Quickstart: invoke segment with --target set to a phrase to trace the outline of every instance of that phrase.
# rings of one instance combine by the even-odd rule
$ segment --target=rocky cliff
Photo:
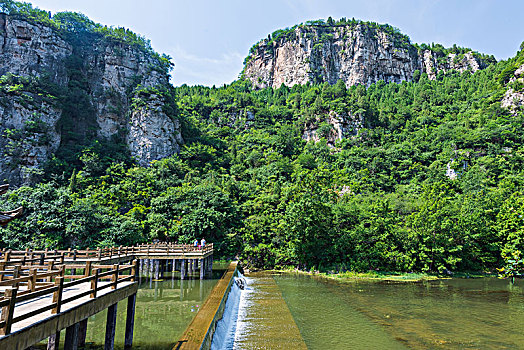
[[[0,176],[2,180],[17,184],[32,182],[33,177],[39,173],[43,164],[60,148],[70,144],[87,143],[96,139],[120,139],[127,144],[131,155],[142,165],[178,152],[181,143],[180,124],[172,112],[169,116],[162,108],[165,98],[153,97],[136,107],[132,102],[140,90],[154,89],[165,92],[172,88],[169,83],[168,62],[148,47],[110,36],[88,21],[84,33],[28,18],[18,14],[8,15],[0,13],[0,134],[0,146],[5,151],[0,154]]]
[[[524,64],[521,64],[514,72],[511,77],[507,85],[508,89],[505,93],[503,97],[501,102],[501,106],[507,109],[514,114],[516,114],[518,110],[524,107]]]
[[[269,87],[279,88],[283,83],[288,86],[310,82],[327,82],[334,85],[340,78],[349,86],[359,84],[369,85],[378,81],[392,82],[411,81],[416,71],[426,72],[432,80],[439,71],[455,69],[461,71],[469,70],[474,71],[485,67],[485,61],[478,54],[466,49],[444,49],[439,45],[437,51],[428,46],[414,46],[407,37],[389,25],[380,25],[352,20],[353,21],[330,25],[323,23],[299,25],[292,28],[274,33],[254,46],[246,59],[243,76],[248,79],[258,88]]]

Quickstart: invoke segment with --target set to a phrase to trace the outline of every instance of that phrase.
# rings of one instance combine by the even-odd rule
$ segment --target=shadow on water
[[[163,280],[154,280],[148,277],[141,277],[136,304],[133,349],[161,350],[172,349],[202,305],[225,270],[215,269],[213,273],[213,279],[200,280],[197,275],[187,280],[180,280],[179,273],[165,275]],[[85,349],[103,349],[107,312],[105,310],[89,318]],[[115,337],[115,349],[123,349],[126,315],[127,299],[118,303],[117,327]],[[61,349],[63,346],[63,340],[65,336],[65,331],[61,331]],[[41,344],[34,349],[45,349],[45,344]]]

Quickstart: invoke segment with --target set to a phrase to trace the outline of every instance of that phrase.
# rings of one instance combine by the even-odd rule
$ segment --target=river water
[[[154,350],[161,350],[172,349],[192,320],[224,271],[228,264],[214,263],[213,279],[199,280],[196,275],[194,279],[180,281],[179,272],[172,276],[168,273],[163,280],[156,281],[148,277],[141,277],[136,301],[133,349]],[[89,318],[86,339],[86,349],[100,350],[104,348],[104,341],[107,309]],[[115,338],[115,349],[123,349],[126,317],[127,300],[122,300],[117,307],[117,324]],[[61,349],[65,335],[65,330],[61,334]],[[45,343],[36,348],[45,349]]]
[[[441,280],[416,283],[399,283],[368,281],[357,281],[343,283],[299,274],[262,273],[251,275],[248,279],[248,291],[243,295],[245,308],[249,310],[248,316],[240,310],[238,324],[242,326],[242,331],[236,333],[233,349],[283,348],[280,338],[267,329],[270,322],[259,316],[270,313],[275,304],[265,302],[267,288],[259,286],[271,284],[278,286],[277,291],[287,307],[288,311],[279,306],[278,317],[272,322],[272,328],[289,329],[297,328],[302,339],[298,344],[305,343],[308,349],[503,349],[524,349],[524,284],[522,280],[511,286],[508,281],[494,278]],[[260,338],[264,338],[263,347],[258,346]],[[256,303],[258,308],[249,308]]]
[[[339,282],[301,274],[263,272],[246,276],[246,289],[241,291],[234,287],[230,296],[232,301],[224,315],[229,320],[223,331],[217,325],[220,341],[213,349],[448,349],[524,349],[524,281],[519,280],[511,286],[508,281],[494,278],[468,279],[452,279],[411,283],[364,281]],[[215,271],[215,279],[201,281],[197,279],[181,281],[177,277],[158,281],[142,278],[136,302],[134,349],[171,349],[182,334],[211,291],[222,271]],[[87,338],[88,349],[103,349],[106,313],[102,312],[89,319]],[[126,301],[118,303],[118,314],[115,349],[123,349]]]

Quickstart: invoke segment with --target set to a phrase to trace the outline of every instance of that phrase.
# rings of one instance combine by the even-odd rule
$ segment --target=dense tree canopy
[[[511,113],[499,105],[510,77],[523,57],[522,52],[513,59],[493,64],[475,73],[441,72],[434,81],[419,72],[414,82],[346,87],[342,81],[334,85],[313,84],[255,90],[245,81],[240,80],[219,88],[181,86],[166,94],[167,108],[181,121],[185,143],[179,155],[154,162],[147,168],[138,167],[120,146],[102,141],[58,155],[46,168],[43,183],[14,190],[1,199],[0,206],[6,210],[23,204],[26,216],[2,229],[2,246],[16,248],[87,247],[144,242],[155,238],[186,243],[201,237],[215,243],[223,256],[238,256],[250,266],[267,268],[285,266],[363,270],[373,269],[438,272],[465,270],[492,270],[524,247],[523,215],[524,167],[524,112]],[[105,31],[80,16],[62,13],[52,20],[58,25],[72,27],[76,30]],[[334,114],[363,122],[336,141],[328,116]],[[305,130],[316,130],[319,141],[304,141]]]

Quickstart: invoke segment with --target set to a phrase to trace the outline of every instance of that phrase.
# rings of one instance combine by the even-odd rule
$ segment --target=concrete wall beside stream
[[[230,290],[234,281],[234,277],[237,273],[237,266],[238,262],[234,261],[228,267],[228,268],[211,292],[206,301],[173,349],[176,350],[209,350],[211,347],[212,339],[215,332],[217,322],[222,318]]]

